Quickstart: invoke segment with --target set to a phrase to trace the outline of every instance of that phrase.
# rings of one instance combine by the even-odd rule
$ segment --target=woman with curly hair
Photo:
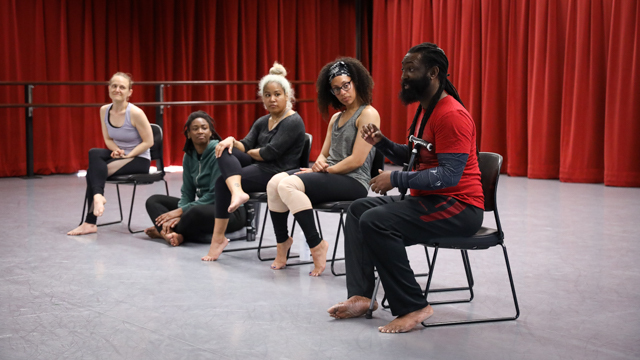
[[[313,204],[330,201],[350,201],[367,196],[370,178],[370,172],[375,150],[358,135],[363,126],[372,123],[379,126],[380,120],[378,112],[370,105],[372,96],[373,81],[368,71],[358,60],[345,57],[326,64],[320,72],[316,85],[317,89],[319,110],[324,116],[328,115],[330,106],[339,111],[331,117],[321,153],[312,167],[276,174],[267,185],[268,203],[277,241],[277,254],[271,269],[282,269],[286,267],[287,253],[294,240],[288,235],[287,220],[290,211],[303,230],[313,258],[314,268],[308,275],[319,276],[325,269],[328,243],[320,238],[315,223],[313,213]]]

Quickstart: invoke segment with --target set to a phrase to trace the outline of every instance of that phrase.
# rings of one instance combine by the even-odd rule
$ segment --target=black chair
[[[164,181],[167,196],[169,194],[168,185],[164,177],[165,175],[163,159],[163,132],[161,127],[156,124],[151,124],[154,140],[154,144],[150,149],[151,161],[155,160],[158,171],[152,173],[144,174],[121,175],[108,177],[106,183],[116,185],[120,215],[120,220],[97,225],[102,226],[121,223],[123,220],[122,206],[120,196],[119,185],[133,185],[133,190],[128,225],[128,229],[130,233],[139,233],[145,230],[134,231],[130,228],[133,208],[135,199],[136,189],[138,185],[145,185],[152,184],[159,181]],[[81,224],[84,219],[87,203],[85,198],[82,215]]]
[[[470,291],[470,297],[466,299],[429,302],[431,305],[452,304],[472,301],[474,297],[473,290],[473,280],[471,274],[467,250],[484,250],[498,245],[502,246],[514,304],[516,312],[514,316],[476,319],[430,323],[426,322],[421,323],[425,327],[460,324],[478,323],[516,320],[519,316],[520,312],[509,262],[497,206],[497,187],[500,170],[503,158],[498,153],[480,152],[479,157],[479,165],[481,173],[481,179],[485,202],[485,212],[493,212],[497,229],[482,227],[472,237],[453,237],[429,239],[424,246],[434,248],[433,260],[429,262],[429,269],[427,282],[424,293],[427,299],[430,292],[435,292],[430,287],[439,248],[462,250],[468,288],[458,288]],[[381,279],[378,277],[372,299],[372,303],[376,295]],[[458,289],[442,289],[446,291],[452,291]],[[366,318],[371,318],[369,312]]]
[[[316,216],[316,220],[321,238],[324,239],[318,212],[329,213],[339,213],[340,215],[338,228],[336,234],[333,253],[331,260],[331,271],[334,276],[342,276],[346,273],[336,273],[335,268],[335,262],[337,261],[344,260],[344,258],[336,258],[340,235],[342,233],[344,237],[344,215],[346,211],[353,202],[354,201],[331,201],[333,202],[328,202],[316,204],[312,207]],[[372,149],[375,153],[370,172],[371,178],[373,178],[379,174],[379,170],[384,170],[384,163],[385,157],[382,152],[376,151],[375,148]],[[287,266],[310,264],[314,261],[304,261],[306,262],[287,263]]]
[[[254,192],[249,194],[250,198],[245,205],[247,208],[247,214],[249,225],[246,230],[246,237],[232,240],[246,239],[248,241],[255,241],[255,235],[260,224],[259,222],[262,204],[267,204],[267,192]],[[262,258],[261,250],[267,248],[273,248],[277,245],[262,246],[266,220],[269,212],[267,206],[264,214],[260,238],[258,246],[254,247],[246,247],[234,249],[226,249],[222,252],[233,252],[249,250],[257,250],[257,256],[262,261],[267,261],[274,260],[274,258]],[[305,142],[300,159],[299,167],[308,167],[309,165],[310,150],[312,143],[313,137],[311,134],[305,133]]]

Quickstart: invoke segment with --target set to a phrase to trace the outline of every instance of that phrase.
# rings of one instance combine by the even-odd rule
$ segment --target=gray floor
[[[0,359],[361,359],[404,359],[423,358],[446,359],[640,359],[640,277],[640,188],[610,188],[597,184],[567,184],[554,181],[501,177],[499,188],[499,203],[522,314],[518,321],[415,330],[403,335],[381,334],[376,329],[393,318],[388,311],[377,311],[372,319],[332,320],[325,309],[346,297],[345,279],[326,272],[319,278],[308,277],[309,265],[274,271],[257,259],[255,251],[226,253],[215,263],[200,262],[208,246],[195,244],[173,248],[160,241],[146,239],[143,234],[130,235],[124,224],[101,227],[97,235],[70,238],[64,234],[79,222],[85,179],[74,176],[50,176],[34,180],[0,178],[1,218],[5,226],[0,257]],[[472,304],[436,307],[433,319],[466,318],[468,311],[478,315],[511,315],[508,281],[499,249],[470,253],[476,284],[476,297]],[[462,285],[463,275],[459,253],[441,251],[433,286]],[[150,225],[141,200],[136,205],[133,226],[139,229]],[[113,219],[118,211],[114,187],[108,187],[106,196],[110,200],[104,220]],[[415,270],[425,270],[422,247],[409,248]],[[335,232],[337,215],[322,216],[325,232]],[[181,174],[168,175],[171,194],[179,194]],[[140,188],[139,200],[163,190],[160,184]],[[123,201],[129,202],[131,187],[124,188]],[[246,241],[233,242],[229,247],[246,246]],[[267,227],[268,242],[273,243],[273,235]]]

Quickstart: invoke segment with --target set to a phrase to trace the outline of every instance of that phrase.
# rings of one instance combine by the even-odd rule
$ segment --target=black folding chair
[[[478,161],[481,173],[481,179],[485,202],[485,212],[493,212],[496,224],[496,228],[481,227],[476,234],[470,237],[450,237],[427,239],[424,247],[434,247],[433,261],[428,260],[429,270],[424,295],[427,300],[429,293],[435,292],[430,287],[439,249],[456,249],[462,251],[468,288],[440,289],[444,291],[466,290],[470,291],[470,297],[466,299],[438,301],[430,302],[430,305],[437,305],[470,302],[474,299],[473,285],[467,250],[484,250],[498,245],[502,246],[514,304],[516,312],[514,316],[429,323],[423,321],[422,325],[426,327],[448,325],[492,322],[514,320],[519,317],[520,312],[506,247],[504,243],[504,237],[497,207],[497,185],[503,157],[499,154],[486,152],[480,152]],[[372,304],[380,284],[380,278],[378,277],[372,299]],[[372,306],[367,314],[367,318],[371,317]]]
[[[335,262],[338,261],[344,260],[344,258],[336,258],[340,235],[342,233],[344,238],[344,215],[353,201],[333,201],[313,205],[319,232],[322,239],[324,238],[319,217],[319,212],[328,213],[340,213],[339,224],[336,234],[332,258],[330,259],[331,263],[331,271],[334,276],[342,276],[346,273],[337,273],[335,270]],[[379,174],[379,170],[384,170],[384,153],[377,151],[374,148],[372,149],[375,153],[370,172],[371,179]],[[287,263],[287,266],[294,266],[314,263],[312,261],[301,261],[303,262]]]
[[[255,235],[259,226],[259,222],[262,204],[267,204],[267,192],[254,192],[249,194],[250,198],[245,205],[247,208],[247,213],[248,221],[250,224],[247,228],[246,241],[255,241]],[[222,252],[233,252],[249,250],[257,250],[257,256],[262,261],[267,261],[274,260],[274,258],[262,258],[261,250],[267,248],[273,248],[278,245],[262,246],[262,244],[264,235],[265,225],[269,211],[268,212],[268,204],[265,209],[260,238],[258,246],[252,247],[245,247],[234,249],[226,249]],[[305,135],[305,143],[301,154],[299,167],[308,167],[309,165],[310,149],[312,144],[313,136],[307,133]]]
[[[120,220],[101,224],[97,226],[105,226],[123,222],[123,216],[121,200],[120,196],[119,185],[133,185],[133,190],[130,210],[128,224],[128,229],[130,233],[139,233],[145,230],[132,231],[131,226],[132,213],[135,199],[136,189],[138,185],[148,185],[160,181],[164,181],[166,192],[169,196],[168,185],[164,177],[165,175],[163,159],[163,132],[161,127],[156,124],[150,124],[153,132],[154,144],[150,149],[151,161],[155,160],[158,171],[152,173],[125,175],[110,176],[105,183],[116,185],[120,215]],[[85,198],[82,216],[80,224],[84,221],[85,213],[87,209],[87,202]]]

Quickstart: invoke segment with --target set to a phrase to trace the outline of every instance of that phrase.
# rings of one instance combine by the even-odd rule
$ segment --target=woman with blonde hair
[[[241,140],[229,137],[218,143],[215,150],[222,175],[216,181],[216,214],[212,239],[208,254],[201,259],[204,261],[216,261],[228,243],[225,236],[230,214],[249,199],[247,192],[264,192],[271,177],[275,174],[298,167],[305,140],[305,126],[299,114],[291,109],[294,97],[291,85],[286,78],[286,69],[276,61],[268,74],[260,80],[258,94],[262,99],[263,103],[269,114],[261,117],[255,121],[248,134]]]

